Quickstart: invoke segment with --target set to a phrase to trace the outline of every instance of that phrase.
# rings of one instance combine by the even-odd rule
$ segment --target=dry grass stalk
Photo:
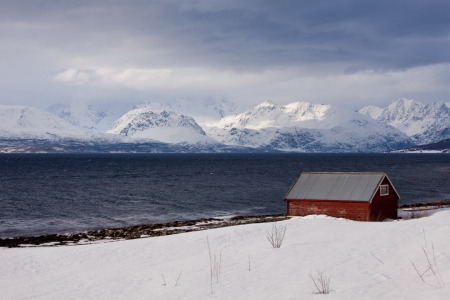
[[[315,286],[318,292],[316,293],[321,294],[329,294],[330,290],[331,275],[327,276],[324,270],[321,271],[317,270],[317,274],[318,275],[314,276],[311,274],[309,275]]]
[[[426,217],[430,216],[430,213],[428,209],[415,208],[411,208],[413,209],[407,211],[408,213],[405,217],[405,219],[415,219],[419,218]]]
[[[211,251],[210,242],[209,244],[209,239],[207,236],[207,242],[209,254],[210,264],[210,278],[211,294],[213,294],[213,279],[215,278],[217,284],[219,281],[219,277],[221,269],[221,252],[220,252],[218,257],[215,252],[214,255]]]
[[[382,222],[387,219],[385,215],[380,211],[375,214],[371,214],[370,217],[370,221],[373,222]]]
[[[182,270],[181,270],[176,282],[175,286],[179,285],[178,284],[178,282],[181,276],[182,272]]]
[[[435,254],[434,245],[435,244],[431,243],[432,247],[431,251],[432,259],[430,259],[430,254],[426,251],[427,246],[421,246],[423,252],[425,257],[426,263],[426,268],[424,271],[420,271],[416,266],[412,260],[410,260],[413,267],[421,280],[426,284],[436,289],[440,289],[446,287],[444,282],[437,263]],[[431,283],[430,277],[434,278],[435,283]],[[425,235],[425,230],[424,232],[424,238],[426,242]]]
[[[282,226],[284,225],[276,226],[278,225],[274,222],[272,225],[272,229],[271,233],[267,232],[267,238],[273,247],[274,248],[280,248],[283,242],[285,236],[286,230],[286,225]]]
[[[380,263],[384,264],[383,261],[382,261],[376,256],[371,252],[370,253],[371,255],[377,259]]]
[[[442,208],[450,206],[450,200],[438,199],[435,204],[436,206],[436,208]]]

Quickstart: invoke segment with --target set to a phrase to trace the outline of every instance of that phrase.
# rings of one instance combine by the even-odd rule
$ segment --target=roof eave
[[[299,179],[302,174],[303,173],[300,173],[293,184],[291,186],[289,190],[285,195],[283,199],[283,201],[286,201],[286,198],[289,194]]]

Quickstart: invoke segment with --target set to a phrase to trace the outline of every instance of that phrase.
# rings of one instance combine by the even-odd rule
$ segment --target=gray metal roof
[[[375,192],[382,181],[387,175],[381,172],[373,173],[323,173],[303,172],[297,179],[287,194],[284,199],[332,200],[341,201],[345,200],[350,201],[371,201]]]

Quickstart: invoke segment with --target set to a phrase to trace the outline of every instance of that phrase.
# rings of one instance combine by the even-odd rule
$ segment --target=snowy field
[[[21,248],[0,248],[0,299],[278,299],[450,299],[450,209],[432,212],[430,216],[417,219],[376,223],[372,222],[358,222],[322,216],[299,217],[277,223],[278,228],[286,227],[286,233],[281,248],[273,248],[267,238],[267,233],[272,233],[273,223],[244,225],[152,238],[76,246]],[[323,271],[324,276],[330,279],[330,293],[325,295],[319,294],[310,275],[315,278],[318,271]],[[424,273],[422,280],[417,272]]]

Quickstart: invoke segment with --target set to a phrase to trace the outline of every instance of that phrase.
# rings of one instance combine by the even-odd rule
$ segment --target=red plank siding
[[[339,218],[345,218],[358,221],[368,221],[370,209],[369,206],[369,202],[357,201],[312,200],[292,200],[286,199],[288,208],[288,216],[305,216],[315,214],[322,214]]]
[[[385,177],[381,185],[389,185],[389,195],[380,196],[380,188],[378,188],[374,196],[370,205],[370,216],[371,220],[381,220],[386,218],[397,219],[397,213],[398,199],[396,194],[393,188],[389,183],[390,182]]]

